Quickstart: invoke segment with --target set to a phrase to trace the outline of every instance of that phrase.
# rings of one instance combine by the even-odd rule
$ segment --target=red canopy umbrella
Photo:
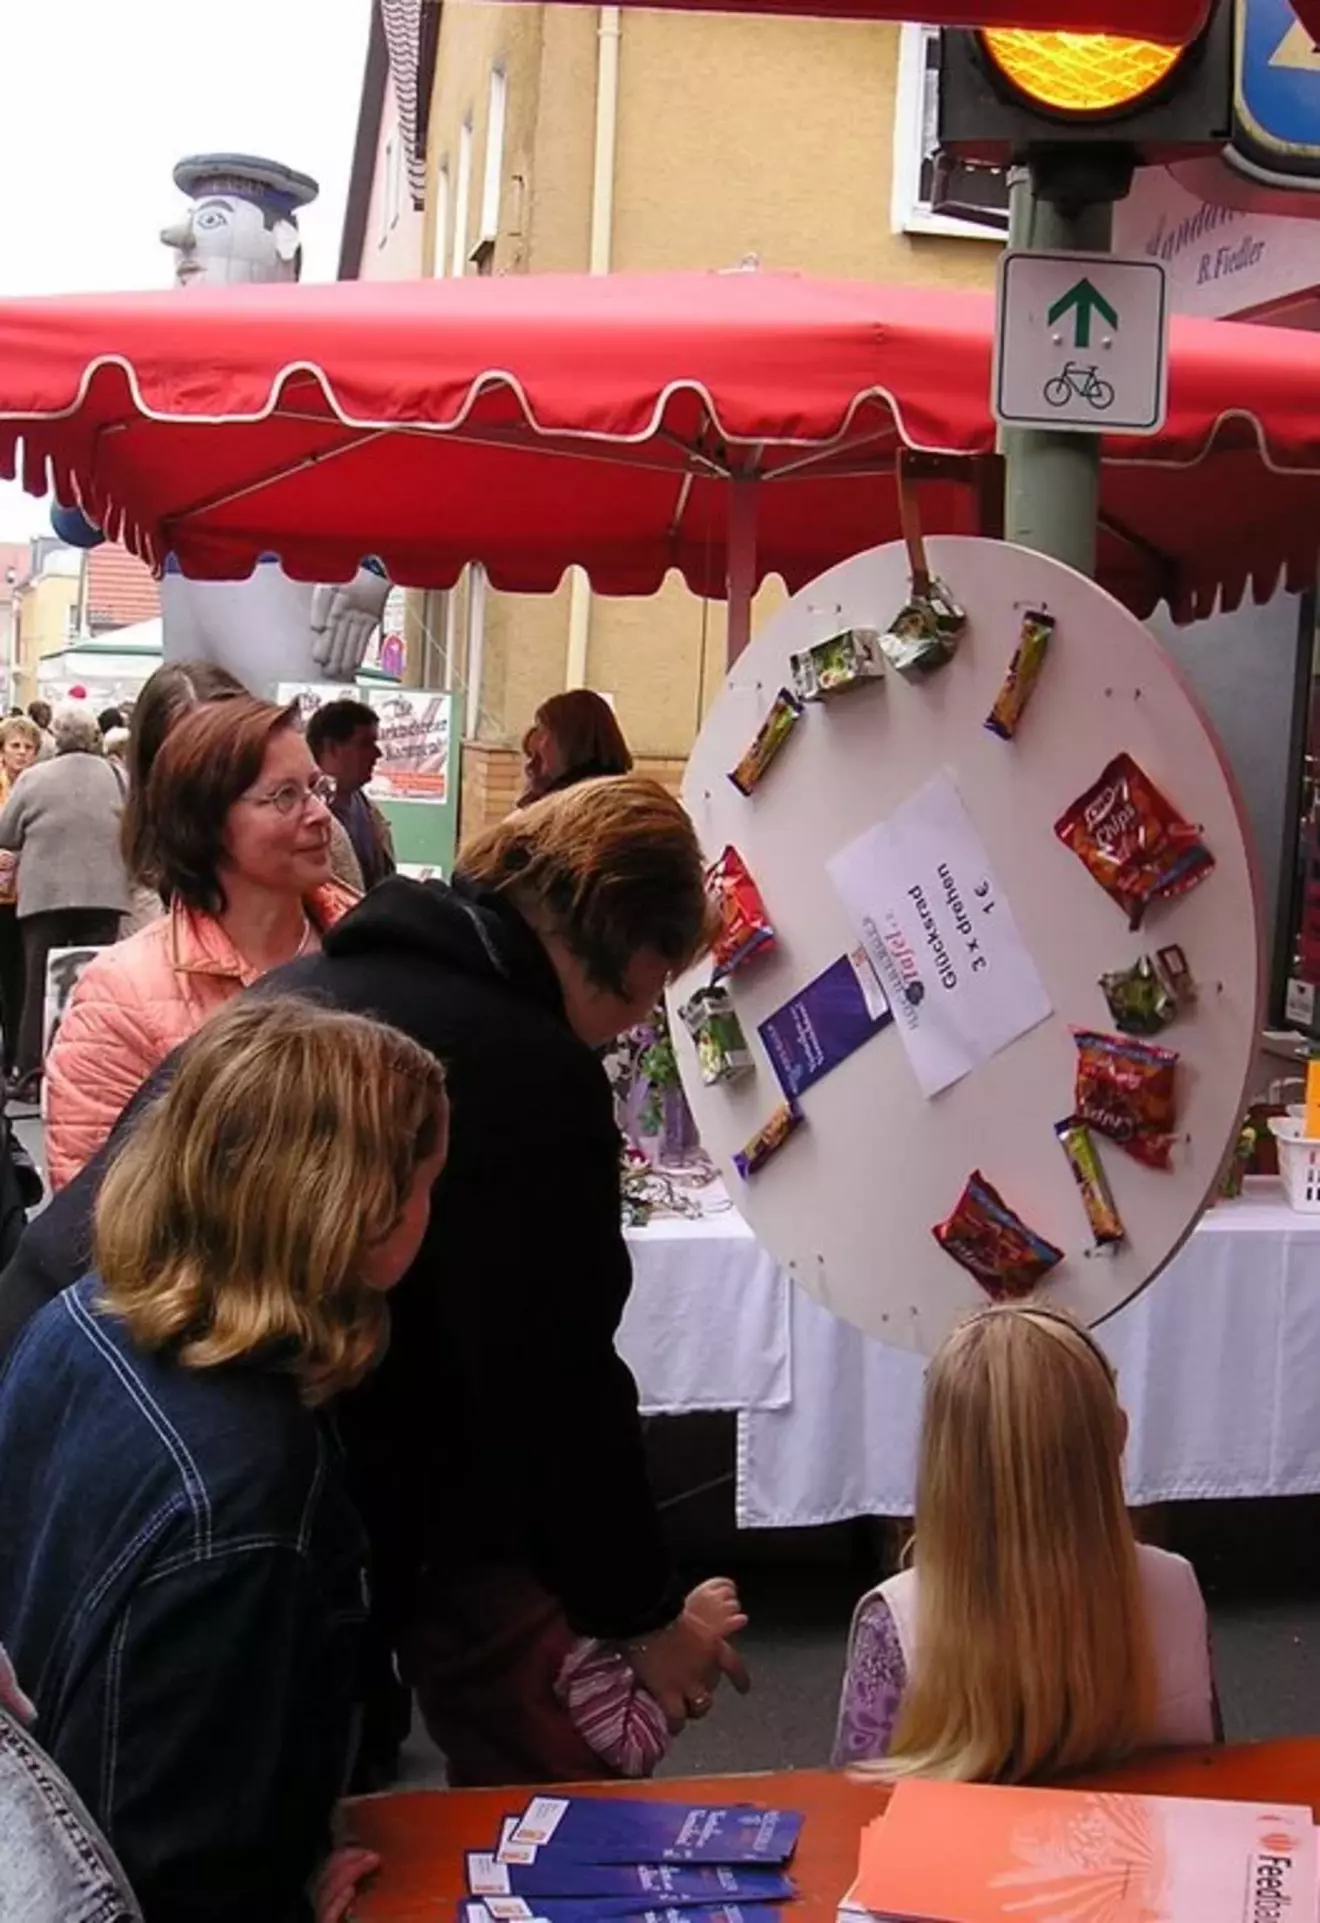
[[[240,288],[0,302],[0,467],[39,493],[51,485],[157,566],[172,551],[190,575],[243,576],[268,551],[299,579],[342,579],[372,553],[405,585],[450,585],[466,562],[482,561],[497,589],[547,591],[577,561],[604,594],[650,594],[673,568],[701,595],[777,572],[794,589],[839,560],[899,533],[894,467],[901,448],[958,458],[994,449],[988,398],[993,313],[989,297],[751,273],[652,276],[471,278],[421,283]],[[1314,578],[1320,531],[1320,344],[1309,334],[1192,320],[1174,322],[1168,426],[1157,438],[1105,440],[1099,578],[1139,613],[1167,597],[1181,618]],[[976,531],[976,493],[944,477],[923,498],[927,532]]]
[[[1006,27],[1111,34],[1184,45],[1196,36],[1208,15],[1211,0],[923,0],[919,15],[926,24],[953,27]],[[623,3],[679,9],[783,14],[901,22],[914,16],[913,0],[623,0]],[[1305,0],[1312,12],[1320,13],[1320,0]]]

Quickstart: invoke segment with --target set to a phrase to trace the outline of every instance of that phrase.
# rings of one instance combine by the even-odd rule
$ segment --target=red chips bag
[[[952,1215],[932,1230],[935,1239],[955,1260],[968,1269],[990,1296],[996,1300],[1024,1296],[1062,1259],[1064,1253],[1031,1230],[1006,1204],[980,1171],[973,1172]]]
[[[775,934],[758,889],[745,864],[734,848],[729,846],[706,873],[707,892],[720,914],[721,928],[712,949],[713,979],[717,981],[734,972],[757,953],[774,945]]]
[[[1071,805],[1055,824],[1055,834],[1074,850],[1103,888],[1128,912],[1130,927],[1137,928],[1151,900],[1185,893],[1211,873],[1215,860],[1200,840],[1198,831],[1182,818],[1126,752],[1110,762],[1097,782]]]
[[[1123,1036],[1087,1031],[1073,1031],[1078,1053],[1075,1099],[1076,1115],[1146,1165],[1166,1170],[1170,1167],[1176,1111],[1174,1083],[1178,1052]]]

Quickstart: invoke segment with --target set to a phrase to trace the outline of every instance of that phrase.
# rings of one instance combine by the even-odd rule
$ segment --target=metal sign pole
[[[1003,427],[999,445],[1006,458],[1005,539],[1057,558],[1094,579],[1096,568],[1100,458],[1099,435]],[[1014,249],[1108,253],[1112,245],[1113,205],[1109,199],[1063,210],[1037,194],[1029,171],[1023,167],[1011,180],[1009,246]]]

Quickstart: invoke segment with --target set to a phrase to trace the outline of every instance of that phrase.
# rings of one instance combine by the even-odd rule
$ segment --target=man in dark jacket
[[[325,937],[323,953],[286,965],[249,992],[300,992],[395,1023],[445,1062],[452,1107],[451,1149],[419,1260],[392,1296],[392,1342],[383,1366],[341,1408],[343,1431],[375,1558],[375,1588],[390,1643],[402,1650],[428,1720],[459,1778],[529,1779],[602,1774],[544,1685],[573,1634],[619,1643],[674,1725],[707,1709],[721,1669],[742,1680],[734,1653],[685,1611],[646,1477],[635,1383],[613,1344],[631,1281],[620,1216],[618,1143],[608,1087],[594,1050],[650,1012],[665,978],[701,951],[707,930],[700,850],[683,810],[654,783],[628,776],[552,798],[500,825],[465,850],[454,887],[389,879]],[[0,1286],[0,1354],[27,1313],[88,1266],[90,1216],[104,1151],[31,1227]]]

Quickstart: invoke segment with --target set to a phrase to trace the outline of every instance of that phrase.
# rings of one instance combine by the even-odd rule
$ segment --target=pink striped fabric
[[[567,1710],[578,1733],[597,1755],[627,1777],[648,1777],[665,1754],[669,1740],[665,1716],[652,1696],[639,1684],[628,1662],[611,1646],[585,1639],[567,1656],[555,1684],[555,1694]]]

